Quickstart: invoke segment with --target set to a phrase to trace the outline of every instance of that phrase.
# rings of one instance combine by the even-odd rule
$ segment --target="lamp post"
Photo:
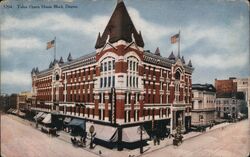
[[[143,141],[142,137],[144,133],[145,135],[145,130],[142,125],[140,125],[137,131],[138,133],[139,135],[140,133],[140,154],[143,154],[143,142],[142,139]]]
[[[92,124],[89,129],[89,131],[91,135],[90,148],[91,149],[93,149],[93,134],[95,130],[94,126]]]

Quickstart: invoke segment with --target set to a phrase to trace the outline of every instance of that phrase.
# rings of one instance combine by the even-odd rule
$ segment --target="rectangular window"
[[[112,61],[113,65],[113,69],[115,69],[115,60]]]
[[[135,71],[135,62],[133,62],[133,71]]]
[[[104,71],[107,71],[107,63],[105,61],[104,66]]]
[[[107,78],[105,76],[104,81],[104,87],[106,87],[107,83]]]
[[[126,85],[128,88],[128,77],[127,75]]]
[[[132,72],[132,61],[130,61],[130,69]]]
[[[108,87],[112,86],[111,85],[111,77],[108,77]]]
[[[133,87],[135,87],[135,77],[133,77]]]
[[[130,92],[128,95],[128,104],[130,104],[131,96]]]
[[[113,76],[112,88],[113,87],[115,87],[115,76]]]
[[[111,70],[111,61],[108,61],[108,70]]]
[[[138,76],[136,79],[136,86],[138,89]]]
[[[99,94],[99,103],[101,103],[102,98],[102,94],[100,92]]]
[[[127,93],[125,93],[125,99],[124,100],[126,105],[127,103]]]
[[[102,73],[103,69],[103,63],[101,63],[100,70]]]
[[[103,86],[103,78],[100,78],[100,88],[104,87]]]

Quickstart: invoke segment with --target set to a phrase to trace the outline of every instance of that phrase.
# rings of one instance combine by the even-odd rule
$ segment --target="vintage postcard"
[[[1,84],[0,110],[1,114],[1,144],[0,151],[2,157],[42,157],[51,156],[55,157],[70,156],[78,157],[83,156],[89,157],[100,156],[109,157],[113,156],[130,157],[142,156],[149,157],[157,156],[184,157],[246,157],[250,155],[250,138],[248,114],[250,105],[249,2],[244,0],[109,0],[0,0],[0,16]]]

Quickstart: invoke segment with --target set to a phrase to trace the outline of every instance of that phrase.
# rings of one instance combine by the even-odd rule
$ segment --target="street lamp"
[[[94,126],[92,124],[89,129],[89,131],[91,135],[90,148],[91,149],[93,149],[93,134],[95,130]]]
[[[142,136],[144,133],[145,135],[145,130],[143,126],[141,125],[140,125],[137,131],[138,133],[139,135],[140,133],[140,143],[141,141],[140,145],[141,143],[140,150],[140,154],[144,153],[143,152],[143,144],[142,139],[143,141]]]

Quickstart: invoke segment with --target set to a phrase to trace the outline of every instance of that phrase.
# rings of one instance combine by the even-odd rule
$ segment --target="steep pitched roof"
[[[155,55],[161,56],[160,51],[158,46],[155,52]]]
[[[116,7],[106,27],[102,35],[99,34],[96,43],[95,48],[99,48],[103,47],[106,44],[107,38],[110,43],[118,42],[116,41],[120,40],[124,40],[128,42],[132,42],[134,39],[134,41],[138,46],[143,47],[144,47],[144,42],[142,37],[141,32],[138,33],[129,15],[125,5],[123,1],[121,0],[119,0],[117,3]]]
[[[173,51],[172,51],[168,58],[170,60],[175,60],[176,58],[174,54],[173,55]]]

